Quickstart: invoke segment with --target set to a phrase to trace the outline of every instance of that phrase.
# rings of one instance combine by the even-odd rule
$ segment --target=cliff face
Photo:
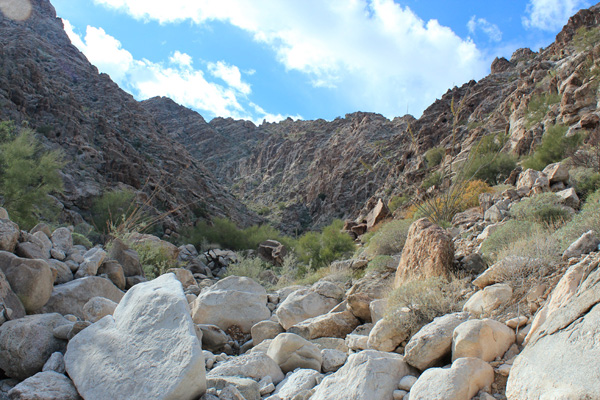
[[[145,186],[149,190],[159,187],[156,208],[165,211],[183,207],[177,214],[180,220],[192,215],[192,211],[208,216],[225,214],[240,223],[249,223],[256,220],[225,188],[218,184],[212,175],[178,142],[172,139],[160,123],[131,96],[123,91],[105,74],[100,74],[70,42],[49,0],[34,0],[31,16],[24,21],[9,20],[0,12],[0,120],[14,120],[19,125],[27,125],[43,135],[46,146],[63,149],[68,163],[64,170],[65,192],[62,199],[67,208],[77,211],[88,209],[92,199],[108,187],[124,184],[139,189]]]
[[[505,149],[519,155],[527,155],[538,145],[547,127],[562,123],[574,131],[581,129],[580,119],[596,112],[598,81],[595,70],[600,49],[593,43],[582,46],[580,27],[590,27],[596,32],[600,17],[599,6],[575,14],[558,35],[555,43],[539,53],[526,49],[517,50],[510,59],[495,59],[491,74],[478,82],[473,81],[450,90],[427,109],[418,120],[408,116],[389,120],[377,114],[357,112],[331,121],[285,121],[254,126],[251,122],[217,118],[207,123],[201,116],[164,98],[156,98],[143,102],[142,106],[153,113],[174,139],[181,142],[244,202],[290,232],[324,224],[333,218],[355,218],[365,203],[372,197],[390,198],[395,195],[419,194],[418,185],[428,173],[424,160],[425,151],[435,146],[443,146],[448,154],[457,155],[456,160],[464,160],[477,139],[490,134],[505,133],[510,137]],[[551,95],[556,99],[532,123],[530,102]]]

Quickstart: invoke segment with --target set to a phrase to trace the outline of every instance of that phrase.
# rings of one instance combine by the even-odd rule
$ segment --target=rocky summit
[[[33,0],[31,17],[19,22],[0,13],[0,121],[12,121],[17,130],[30,128],[40,145],[35,157],[61,150],[65,162],[54,164],[61,184],[37,197],[58,207],[58,216],[23,196],[16,206],[7,187],[0,187],[0,232],[0,400],[315,400],[370,399],[385,400],[599,399],[600,236],[600,4],[576,13],[546,49],[518,49],[510,59],[496,58],[487,77],[449,90],[417,119],[408,115],[390,120],[378,114],[357,112],[329,121],[285,121],[259,124],[222,118],[209,120],[163,96],[138,102],[90,64],[70,42],[49,0]],[[4,183],[16,154],[9,151],[15,132],[0,124],[0,177]],[[93,221],[102,211],[119,218],[103,232]],[[26,189],[35,193],[49,177],[42,175]],[[142,216],[126,209],[145,205]],[[113,193],[133,193],[132,197],[110,198]]]

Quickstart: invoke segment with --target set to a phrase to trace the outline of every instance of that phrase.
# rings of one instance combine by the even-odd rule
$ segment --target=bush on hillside
[[[508,248],[516,242],[522,239],[533,236],[537,232],[543,232],[544,230],[540,224],[529,221],[522,221],[511,219],[497,228],[496,230],[492,232],[488,238],[483,241],[480,250],[483,255],[492,263],[498,260],[501,252]]]
[[[148,279],[151,280],[165,273],[168,269],[176,267],[176,262],[171,257],[167,249],[150,242],[141,242],[139,243],[128,243],[129,246],[138,253],[139,259],[145,274]]]
[[[589,195],[580,212],[576,214],[569,222],[556,231],[553,236],[560,243],[560,251],[564,252],[568,246],[589,230],[593,230],[596,234],[600,236],[600,190]]]
[[[461,196],[462,211],[471,208],[479,206],[479,196],[484,193],[491,193],[494,191],[491,186],[484,181],[480,180],[475,180],[468,182],[462,195]]]
[[[446,151],[444,147],[435,147],[426,151],[425,156],[427,167],[432,168],[439,165],[442,161],[445,155],[445,151]]]
[[[554,193],[549,192],[539,194],[529,198],[525,198],[511,207],[510,213],[513,218],[522,221],[527,221],[541,224],[554,225],[561,224],[569,220],[572,216],[572,211],[561,204],[561,199]]]
[[[441,172],[437,171],[436,171],[427,176],[422,182],[421,184],[421,188],[425,190],[429,189],[431,187],[436,186],[440,186],[443,182],[443,176]]]
[[[544,93],[535,95],[529,100],[528,109],[527,107],[528,112],[525,125],[527,129],[531,129],[534,125],[541,122],[548,112],[551,106],[560,102],[561,100],[561,94],[550,94]]]
[[[133,190],[125,189],[104,192],[101,196],[95,199],[92,205],[92,221],[97,230],[105,234],[109,232],[112,225],[117,224],[131,216],[135,209],[136,194]]]
[[[577,135],[566,137],[567,127],[563,125],[553,125],[547,129],[542,139],[542,143],[537,147],[533,155],[526,160],[522,165],[524,169],[534,169],[540,171],[544,169],[549,164],[560,161],[565,158],[568,154],[576,149],[581,144],[581,136]]]
[[[320,233],[316,232],[307,232],[298,239],[295,248],[300,261],[309,266],[313,270],[326,267],[332,262],[338,259],[351,255],[355,248],[354,240],[346,233],[342,231],[343,223],[341,220],[335,220]]]
[[[600,188],[600,173],[591,168],[580,167],[569,170],[570,182],[576,191],[579,198],[583,201],[591,194]]]
[[[237,262],[230,264],[227,268],[226,276],[241,276],[250,278],[264,286],[268,287],[272,285],[272,283],[265,280],[264,277],[264,272],[272,268],[272,266],[260,258],[261,257],[246,256],[238,252],[237,255]]]
[[[389,200],[388,205],[388,209],[389,209],[391,213],[393,213],[398,209],[405,206],[406,205],[410,202],[410,197],[406,195],[401,195],[403,196],[394,196]]]
[[[24,229],[28,229],[34,226],[40,216],[48,217],[54,215],[58,209],[55,204],[49,197],[50,193],[61,191],[63,182],[59,172],[64,165],[61,153],[57,151],[44,151],[39,141],[31,130],[24,129],[17,133],[12,123],[0,123],[0,195],[2,199],[2,206],[7,209],[12,220],[16,222]]]
[[[483,181],[491,185],[497,185],[505,180],[516,166],[516,161],[515,157],[509,154],[503,153],[501,151],[505,144],[507,139],[505,135],[496,134],[498,135],[489,135],[482,138],[478,143],[474,145],[468,159],[463,166],[462,170],[459,174],[460,179],[467,181],[470,180],[478,180]]]
[[[371,256],[390,255],[401,253],[405,243],[410,225],[413,220],[392,220],[386,223],[385,223],[375,232],[366,245],[365,253]]]

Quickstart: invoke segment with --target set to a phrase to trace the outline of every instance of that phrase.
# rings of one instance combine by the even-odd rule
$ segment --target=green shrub
[[[506,136],[502,134],[484,136],[478,143],[474,145],[468,158],[459,174],[459,179],[468,180],[479,180],[484,181],[491,185],[497,185],[505,180],[516,166],[516,160],[514,156],[501,152],[507,140]]]
[[[600,191],[597,191],[590,195],[589,195],[580,212],[575,215],[570,222],[569,222],[556,231],[553,235],[558,241],[560,245],[560,251],[563,252],[566,248],[583,234],[590,230],[596,231],[596,234],[600,235]]]
[[[539,261],[545,265],[551,265],[556,264],[560,261],[561,253],[558,241],[547,229],[534,229],[531,234],[520,238],[511,243],[499,252],[497,256],[497,260],[501,260],[509,256],[517,256]]]
[[[511,219],[492,232],[488,238],[483,241],[480,250],[485,257],[492,262],[494,262],[499,259],[499,254],[516,242],[522,239],[532,236],[536,232],[543,231],[543,227],[537,223],[529,221],[520,221]]]
[[[139,259],[145,274],[148,279],[151,280],[165,273],[168,269],[176,267],[176,263],[171,258],[167,249],[150,242],[129,244],[130,247],[138,253]]]
[[[395,262],[394,258],[388,255],[377,255],[369,262],[366,271],[384,271],[394,266]]]
[[[181,242],[190,243],[201,249],[203,243],[216,244],[223,248],[234,250],[239,250],[256,249],[258,245],[266,240],[271,239],[286,242],[286,239],[274,228],[268,225],[257,225],[242,229],[238,228],[235,223],[225,218],[216,218],[212,221],[212,225],[205,221],[198,221],[195,227],[182,230]]]
[[[81,234],[73,231],[72,236],[74,246],[75,245],[82,245],[89,249],[93,247],[92,243],[88,238]]]
[[[390,211],[392,213],[398,209],[406,205],[410,202],[410,197],[406,195],[401,195],[403,196],[395,196],[390,199],[388,203],[388,208]]]
[[[131,216],[136,207],[135,203],[136,195],[134,191],[129,189],[121,189],[117,190],[104,192],[101,196],[95,199],[92,205],[92,221],[97,230],[103,233],[108,233],[112,224],[117,224]]]
[[[308,265],[314,270],[328,266],[331,262],[349,255],[355,250],[355,244],[351,237],[346,233],[341,231],[344,223],[340,220],[335,220],[328,226],[323,229],[322,233],[312,232],[307,232],[298,239],[296,246],[296,251],[300,261]]]
[[[526,118],[526,123],[525,125],[527,129],[531,129],[534,125],[542,121],[542,120],[547,114],[550,107],[551,106],[560,102],[561,100],[561,94],[545,94],[534,95],[530,100],[528,106],[528,114]]]
[[[561,205],[561,200],[555,193],[542,193],[532,197],[526,198],[515,204],[511,207],[510,214],[516,219],[522,221],[526,221],[544,224],[554,225],[562,223],[568,220],[572,217],[571,212],[569,209]]]
[[[437,317],[462,310],[464,302],[463,295],[466,283],[454,279],[449,282],[441,278],[428,278],[430,279],[415,280],[405,283],[391,292],[388,297],[388,303],[385,318],[398,325],[400,329],[409,331],[409,337],[416,333],[419,329]],[[404,310],[408,309],[408,313]]]
[[[440,186],[443,182],[443,176],[441,172],[435,172],[432,173],[422,181],[421,186],[422,189],[426,190],[434,186]]]
[[[427,162],[427,167],[431,168],[436,166],[440,164],[443,159],[445,155],[445,148],[443,147],[436,147],[429,149],[425,154],[426,164]]]
[[[600,40],[600,29],[596,27],[589,28],[585,26],[583,26],[578,29],[573,37],[572,42],[575,47],[578,51],[585,51],[590,49],[594,47]]]
[[[584,201],[591,194],[600,188],[600,173],[591,168],[580,167],[569,170],[570,182],[575,189],[581,201]]]
[[[0,194],[2,198],[2,206],[7,209],[12,220],[18,223],[23,229],[29,229],[36,224],[39,216],[49,217],[55,214],[58,210],[53,201],[48,197],[49,193],[62,191],[62,179],[59,172],[64,165],[60,151],[43,151],[40,143],[30,129],[23,129],[16,135],[13,124],[3,122],[0,132],[2,143],[0,143]]]
[[[245,256],[241,253],[237,253],[237,257],[238,261],[229,265],[227,268],[226,276],[241,276],[250,278],[260,283],[264,286],[270,286],[272,282],[265,281],[263,272],[273,267],[259,257]]]
[[[582,138],[578,135],[574,135],[570,137],[564,136],[568,128],[563,125],[553,125],[547,129],[542,139],[542,143],[537,147],[533,155],[523,162],[523,169],[529,168],[541,171],[549,164],[560,161],[567,156],[568,153],[574,150],[579,146]]]
[[[380,227],[370,239],[366,247],[365,251],[369,256],[391,255],[401,253],[405,243],[409,228],[413,220],[391,220]]]

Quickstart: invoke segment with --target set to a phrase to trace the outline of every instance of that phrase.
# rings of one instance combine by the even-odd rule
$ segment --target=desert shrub
[[[405,283],[391,292],[388,297],[388,303],[385,318],[401,326],[403,330],[409,329],[409,336],[413,335],[422,327],[437,317],[461,310],[464,303],[463,292],[466,287],[465,282],[455,279],[449,282],[442,278],[428,278],[430,279],[415,280]],[[404,312],[408,308],[408,315]]]
[[[591,194],[600,188],[600,173],[591,168],[578,167],[570,170],[569,172],[570,176],[570,182],[575,189],[580,199],[584,201]]]
[[[112,224],[118,223],[130,217],[135,209],[135,205],[136,195],[134,191],[129,189],[119,189],[121,190],[106,191],[99,197],[95,199],[92,205],[92,221],[95,227],[101,232],[108,233]]]
[[[545,265],[557,264],[560,259],[561,253],[558,240],[546,229],[534,229],[530,235],[521,237],[508,245],[500,251],[497,256],[497,260],[501,260],[509,256],[515,256],[527,258],[532,260],[536,260]],[[520,275],[525,275],[533,273],[533,271],[524,271]]]
[[[237,262],[230,264],[227,268],[226,276],[241,276],[250,278],[258,282],[267,287],[271,286],[271,282],[266,281],[264,278],[264,272],[272,268],[272,266],[260,258],[251,256],[246,256],[239,252],[237,254]]]
[[[398,209],[406,205],[410,202],[410,197],[406,195],[401,195],[403,196],[395,196],[390,199],[388,203],[388,207],[389,209],[392,213]]]
[[[583,234],[590,230],[594,231],[600,236],[600,191],[597,191],[590,195],[589,195],[580,212],[576,214],[570,221],[558,229],[553,235],[560,244],[560,251],[563,252],[566,248]]]
[[[484,193],[489,193],[493,192],[492,187],[488,185],[485,181],[479,180],[474,180],[467,183],[465,190],[461,196],[462,211],[466,210],[466,209],[479,206],[479,196]]]
[[[524,238],[531,236],[536,232],[543,231],[543,227],[537,223],[529,221],[520,221],[512,219],[508,221],[499,227],[486,239],[482,243],[480,251],[485,257],[492,262],[497,260],[501,252],[508,248],[514,243]]]
[[[513,218],[522,221],[526,221],[544,224],[556,225],[568,220],[572,217],[571,212],[569,209],[561,205],[561,200],[555,193],[542,193],[532,197],[526,198],[515,204],[511,208],[510,213]]]
[[[436,147],[429,149],[425,154],[426,164],[427,162],[427,167],[431,168],[436,166],[440,164],[443,159],[445,155],[445,148],[443,147]]]
[[[177,267],[175,261],[171,258],[167,249],[150,242],[142,242],[140,243],[128,243],[129,246],[138,253],[139,259],[145,274],[148,279],[151,280],[165,273],[168,269]]]
[[[481,180],[491,185],[495,185],[505,180],[516,166],[516,160],[514,156],[500,152],[507,140],[506,136],[502,134],[484,136],[479,142],[474,145],[467,160],[459,174],[460,179],[467,180]]]
[[[0,194],[2,198],[2,206],[7,209],[12,219],[25,229],[33,227],[37,222],[39,216],[49,217],[57,213],[57,208],[48,195],[62,190],[62,181],[59,172],[64,165],[60,151],[44,151],[40,143],[31,130],[24,129],[16,133],[12,124],[5,122],[0,130]]]
[[[237,250],[256,249],[260,243],[268,239],[280,240],[285,243],[285,240],[279,232],[274,228],[268,225],[257,225],[242,229],[238,228],[234,222],[226,218],[215,218],[212,223],[202,220],[197,222],[195,227],[182,230],[181,238],[181,242],[190,243],[199,248],[200,248],[206,243],[216,244],[221,247],[233,250]]]
[[[388,255],[377,255],[369,262],[366,271],[384,271],[396,264],[394,258]]]
[[[73,244],[76,245],[82,245],[89,249],[93,247],[92,243],[88,238],[81,234],[76,232],[72,233]]]
[[[410,220],[391,220],[380,227],[374,235],[370,238],[365,251],[369,256],[391,255],[396,254],[401,252],[404,246],[410,225],[413,222]]]
[[[590,28],[583,26],[578,29],[573,37],[572,42],[575,47],[578,51],[584,51],[594,47],[600,40],[600,30],[596,27]]]
[[[574,135],[570,137],[564,136],[568,128],[563,125],[553,125],[547,129],[542,139],[542,143],[537,147],[533,155],[523,162],[523,169],[529,168],[541,171],[549,164],[560,161],[579,146],[582,138],[578,135]]]
[[[441,172],[436,171],[432,173],[422,181],[421,186],[421,188],[426,190],[434,186],[440,186],[443,182],[443,176]]]
[[[328,266],[331,262],[349,255],[354,251],[355,247],[353,239],[346,233],[341,231],[344,223],[340,220],[335,220],[320,233],[316,232],[307,232],[298,239],[295,247],[300,261],[304,263],[314,270]]]
[[[545,94],[534,95],[530,100],[528,106],[528,114],[526,118],[526,123],[525,125],[527,129],[531,129],[534,125],[542,121],[542,120],[547,113],[550,107],[551,106],[560,102],[561,100],[561,94],[551,94],[543,93]]]

